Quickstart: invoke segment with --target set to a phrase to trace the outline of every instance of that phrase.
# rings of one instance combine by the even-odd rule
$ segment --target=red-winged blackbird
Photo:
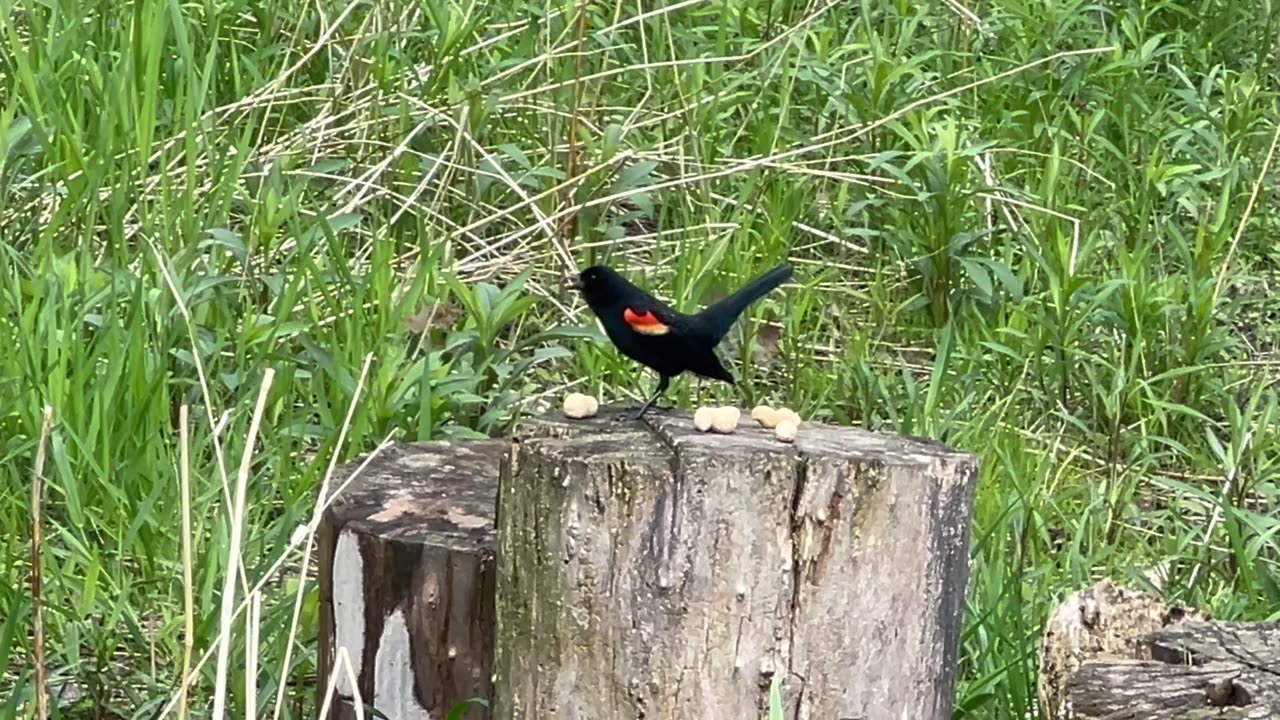
[[[788,265],[781,265],[754,280],[733,294],[692,315],[681,314],[634,285],[617,272],[605,266],[593,266],[582,271],[573,287],[581,292],[586,303],[601,321],[609,338],[623,354],[656,371],[660,378],[654,393],[633,417],[639,419],[668,388],[671,378],[688,371],[700,376],[734,384],[733,378],[713,351],[743,311],[751,304],[790,278],[794,269]]]

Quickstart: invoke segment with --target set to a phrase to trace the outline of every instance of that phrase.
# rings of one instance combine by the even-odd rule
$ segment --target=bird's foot
[[[625,410],[619,410],[609,418],[612,423],[618,423],[635,421],[641,419],[647,408],[641,408],[637,411]]]
[[[643,406],[634,412],[619,412],[611,417],[611,421],[616,423],[619,422],[636,421],[642,419],[645,414],[652,413],[666,414],[676,410],[675,406],[662,406],[656,405]]]

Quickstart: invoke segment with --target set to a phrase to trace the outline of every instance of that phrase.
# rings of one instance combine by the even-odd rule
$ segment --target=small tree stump
[[[906,718],[925,720],[950,718],[968,568],[969,529],[976,475],[975,461],[940,444],[818,424],[803,424],[795,444],[783,444],[748,419],[731,435],[697,433],[687,413],[658,414],[640,422],[613,422],[613,410],[580,422],[545,417],[525,423],[502,470],[498,513],[500,538],[495,718],[502,720],[688,720],[756,720],[765,709],[772,679],[783,681],[785,716],[791,720]]]
[[[1175,720],[1267,718],[1280,717],[1280,624],[1214,623],[1203,612],[1166,605],[1156,596],[1104,582],[1069,596],[1048,621],[1041,649],[1040,699],[1045,716],[1057,720],[1136,720],[1152,718]]]
[[[336,497],[319,526],[320,635],[319,680],[322,697],[339,652],[345,650],[354,670],[356,687],[339,668],[334,718],[355,718],[354,703],[361,702],[396,720],[440,720],[457,702],[490,697],[493,653],[495,565],[494,512],[500,458],[509,452],[510,442],[501,440],[460,443],[435,442],[391,448],[375,457],[344,489],[341,484],[358,467],[354,463],[333,478]],[[477,708],[465,717],[485,717]]]
[[[1151,659],[1150,648],[1142,639],[1151,633],[1190,620],[1209,620],[1210,616],[1196,610],[1167,604],[1156,595],[1116,585],[1107,580],[1071,594],[1053,612],[1046,623],[1039,651],[1038,695],[1043,716],[1052,720],[1069,720],[1072,716],[1069,694],[1069,680],[1085,662],[1101,659],[1146,660]]]

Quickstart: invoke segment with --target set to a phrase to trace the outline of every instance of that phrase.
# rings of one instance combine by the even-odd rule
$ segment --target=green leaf
[[[1002,260],[988,260],[985,264],[989,267],[995,277],[1015,302],[1020,302],[1024,299],[1023,290],[1023,284],[1018,278],[1009,265]]]
[[[347,160],[338,158],[326,158],[318,161],[305,170],[309,173],[320,175],[328,175],[337,174],[349,167],[349,163]]]
[[[645,186],[651,183],[651,174],[658,165],[657,161],[644,160],[629,165],[621,171],[611,188],[610,194],[619,193]]]
[[[502,179],[502,176],[499,168],[497,162],[490,157],[486,157],[481,160],[475,173],[476,181],[476,192],[478,197],[483,198],[494,183]]]
[[[527,171],[532,170],[533,166],[529,159],[521,149],[513,144],[505,143],[498,146],[498,149],[514,161],[521,167]]]
[[[246,261],[248,252],[247,248],[239,235],[229,230],[220,228],[215,228],[207,231],[208,238],[198,244],[201,249],[212,246],[220,246],[228,250],[241,263]]]
[[[610,123],[605,129],[602,146],[603,152],[603,160],[610,160],[618,151],[621,147],[623,134],[623,130],[622,126],[616,123]]]
[[[769,701],[769,709],[768,720],[785,720],[782,701],[781,686],[781,673],[774,673],[770,682]]]
[[[589,340],[599,343],[605,342],[606,338],[596,325],[590,326],[560,326],[533,334],[515,345],[513,349],[519,349],[543,343],[565,340]]]
[[[19,627],[24,627],[29,620],[30,601],[23,594],[18,594],[14,597],[5,599],[11,602],[2,625],[0,625],[0,667],[12,668],[9,662],[15,645],[14,641]]]
[[[486,700],[479,698],[474,698],[459,703],[452,708],[450,710],[446,716],[445,720],[462,720],[466,714],[471,705],[477,705],[484,708],[488,708],[489,704]]]
[[[533,363],[538,363],[553,359],[567,357],[573,355],[567,348],[556,346],[538,348],[533,355]]]
[[[1271,568],[1265,558],[1260,555],[1254,558],[1254,571],[1263,592],[1273,606],[1280,608],[1280,586],[1270,572]]]
[[[7,129],[4,146],[7,150],[7,155],[11,158],[17,156],[24,147],[34,145],[31,141],[24,143],[24,139],[34,138],[30,133],[32,126],[31,120],[26,115],[15,117]]]
[[[988,297],[993,297],[993,286],[989,275],[984,267],[976,260],[969,258],[959,258],[960,263],[964,268],[969,278],[982,293]]]

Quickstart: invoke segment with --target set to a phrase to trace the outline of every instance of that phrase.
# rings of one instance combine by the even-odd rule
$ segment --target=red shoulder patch
[[[649,335],[663,335],[669,332],[670,328],[649,311],[637,313],[628,307],[623,310],[623,319],[633,330],[639,333]]]

